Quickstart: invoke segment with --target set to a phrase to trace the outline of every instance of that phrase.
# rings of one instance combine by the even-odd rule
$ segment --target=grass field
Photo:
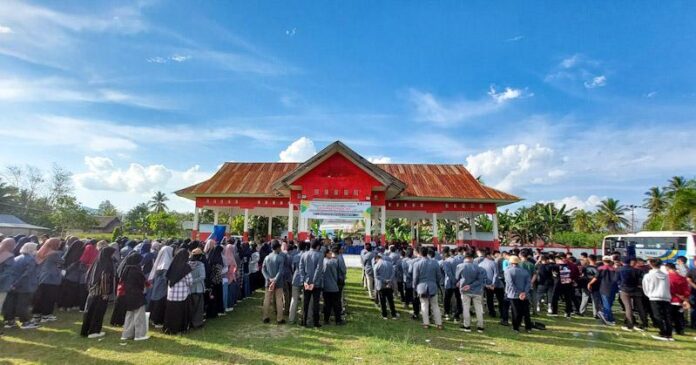
[[[656,342],[647,334],[622,332],[619,327],[605,327],[588,318],[571,319],[539,317],[548,327],[547,331],[515,335],[510,328],[500,326],[492,319],[486,319],[486,334],[463,333],[450,321],[443,331],[423,329],[406,315],[397,321],[384,321],[366,296],[360,284],[360,271],[351,268],[346,289],[349,313],[346,326],[325,326],[320,329],[307,329],[290,325],[262,325],[260,311],[260,293],[242,302],[227,316],[210,321],[203,329],[179,336],[167,336],[155,330],[151,331],[152,339],[142,342],[120,342],[120,329],[106,327],[107,336],[100,340],[83,339],[78,334],[81,317],[76,313],[58,313],[59,320],[35,331],[7,330],[0,340],[0,363],[91,364],[213,364],[224,363],[303,364],[336,363],[345,364],[408,364],[412,363],[427,364],[577,364],[596,363],[687,364],[696,359],[696,341],[691,336],[676,336],[676,342]]]

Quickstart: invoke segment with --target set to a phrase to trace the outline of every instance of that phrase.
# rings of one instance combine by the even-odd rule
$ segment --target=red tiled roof
[[[511,202],[519,201],[520,198],[480,184],[462,165],[424,164],[377,164],[378,167],[406,184],[406,189],[400,194],[398,198],[433,198],[465,200]],[[272,186],[275,182],[298,167],[300,163],[242,163],[230,162],[224,164],[218,172],[208,180],[177,191],[177,195],[189,198],[197,196],[223,196],[227,195],[244,196],[277,196]]]

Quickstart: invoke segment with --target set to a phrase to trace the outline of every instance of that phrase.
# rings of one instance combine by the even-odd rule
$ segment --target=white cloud
[[[594,211],[599,203],[607,197],[600,197],[596,195],[591,195],[586,199],[582,199],[575,195],[566,197],[560,199],[548,201],[539,201],[545,204],[550,202],[559,208],[565,204],[567,210],[572,208],[585,210],[588,211]]]
[[[68,146],[75,147],[75,141],[82,141],[78,147],[98,152],[110,150],[119,151],[135,150],[142,144],[157,144],[186,143],[190,142],[190,136],[195,135],[198,142],[211,141],[220,141],[243,137],[265,142],[279,140],[267,131],[238,127],[231,124],[223,124],[212,126],[207,128],[199,125],[180,124],[157,125],[150,123],[143,125],[138,125],[98,120],[81,119],[51,115],[32,116],[22,120],[0,116],[0,125],[12,126],[12,128],[0,128],[0,137],[5,137],[45,146]]]
[[[77,81],[62,78],[52,77],[36,79],[28,79],[16,77],[4,77],[0,74],[0,101],[21,102],[38,102],[47,101],[51,102],[96,103],[109,103],[133,106],[151,109],[173,109],[169,103],[144,95],[134,95],[118,90],[104,88],[100,89],[94,89],[80,85]]]
[[[367,158],[367,160],[374,164],[388,164],[392,162],[392,161],[391,157],[385,156],[371,156]]]
[[[13,33],[13,30],[9,27],[1,25],[0,26],[0,34],[8,34]]]
[[[176,54],[172,56],[169,58],[173,61],[178,62],[183,62],[188,60],[192,57],[189,55],[182,55]]]
[[[149,63],[164,64],[170,62],[168,61],[173,61],[179,63],[184,62],[192,58],[190,57],[192,56],[188,55],[174,54],[174,55],[167,57],[156,56],[147,58],[146,61]]]
[[[74,175],[74,179],[77,185],[90,190],[124,191],[135,192],[144,192],[151,191],[166,184],[172,176],[172,172],[163,165],[150,165],[146,166],[136,163],[131,163],[129,167],[125,170],[114,167],[113,163],[109,158],[103,157],[95,157],[85,156],[85,163],[88,167],[88,171],[80,173]]]
[[[466,168],[475,176],[482,176],[486,183],[501,190],[514,192],[529,185],[547,184],[555,181],[566,174],[562,167],[563,161],[557,157],[553,149],[539,145],[531,146],[523,144],[509,145],[500,149],[490,150],[466,157]]]
[[[657,91],[653,91],[646,93],[644,96],[647,98],[652,98],[656,96],[658,94]]]
[[[306,137],[302,137],[294,141],[284,150],[279,153],[280,162],[303,162],[315,155],[317,152],[314,144],[312,140]]]
[[[157,56],[155,57],[151,57],[146,59],[147,62],[150,63],[155,63],[162,64],[167,63],[167,59]]]
[[[567,69],[570,68],[574,67],[580,60],[581,59],[581,55],[579,54],[575,54],[571,56],[564,59],[560,62],[560,66]]]
[[[606,85],[606,78],[604,75],[600,75],[594,77],[590,80],[584,82],[585,87],[590,89],[598,87],[602,87]]]
[[[525,38],[521,35],[518,35],[507,39],[506,38],[506,42],[514,42],[519,41]]]
[[[509,101],[525,96],[532,96],[532,94],[526,93],[524,90],[507,87],[501,92],[497,92],[494,86],[491,86],[488,92],[489,99],[472,100],[462,99],[448,101],[439,99],[431,93],[424,92],[414,89],[409,89],[408,100],[416,107],[416,119],[420,121],[430,122],[442,125],[449,125],[461,122],[470,119],[490,114],[498,111]]]

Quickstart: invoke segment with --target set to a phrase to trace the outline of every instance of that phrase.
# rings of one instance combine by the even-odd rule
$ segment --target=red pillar
[[[293,232],[288,232],[287,236],[288,240],[289,241],[294,239],[294,235]]]
[[[191,239],[193,240],[197,240],[198,238],[198,230],[192,230]]]
[[[242,242],[249,242],[249,233],[245,231],[246,232],[243,232]]]

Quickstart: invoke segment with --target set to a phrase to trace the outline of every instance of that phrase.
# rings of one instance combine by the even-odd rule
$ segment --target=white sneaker
[[[669,341],[669,338],[660,336],[658,335],[651,335],[652,338],[656,340],[663,341]]]
[[[25,329],[36,329],[40,327],[40,326],[32,322],[28,322],[28,323],[23,324],[19,327],[24,330]]]
[[[100,338],[105,336],[105,332],[102,332],[98,333],[93,333],[88,335],[88,337],[89,339]]]
[[[622,325],[621,330],[629,332],[630,332],[634,331],[632,329],[625,326],[623,326]]]
[[[121,337],[120,339],[121,341],[125,341],[129,340],[129,338]]]
[[[138,337],[134,338],[134,341],[142,341],[147,340],[151,337],[146,335],[147,336],[142,337]]]
[[[229,312],[233,311],[234,308],[230,307],[231,308],[227,308],[226,307],[225,312]]]

